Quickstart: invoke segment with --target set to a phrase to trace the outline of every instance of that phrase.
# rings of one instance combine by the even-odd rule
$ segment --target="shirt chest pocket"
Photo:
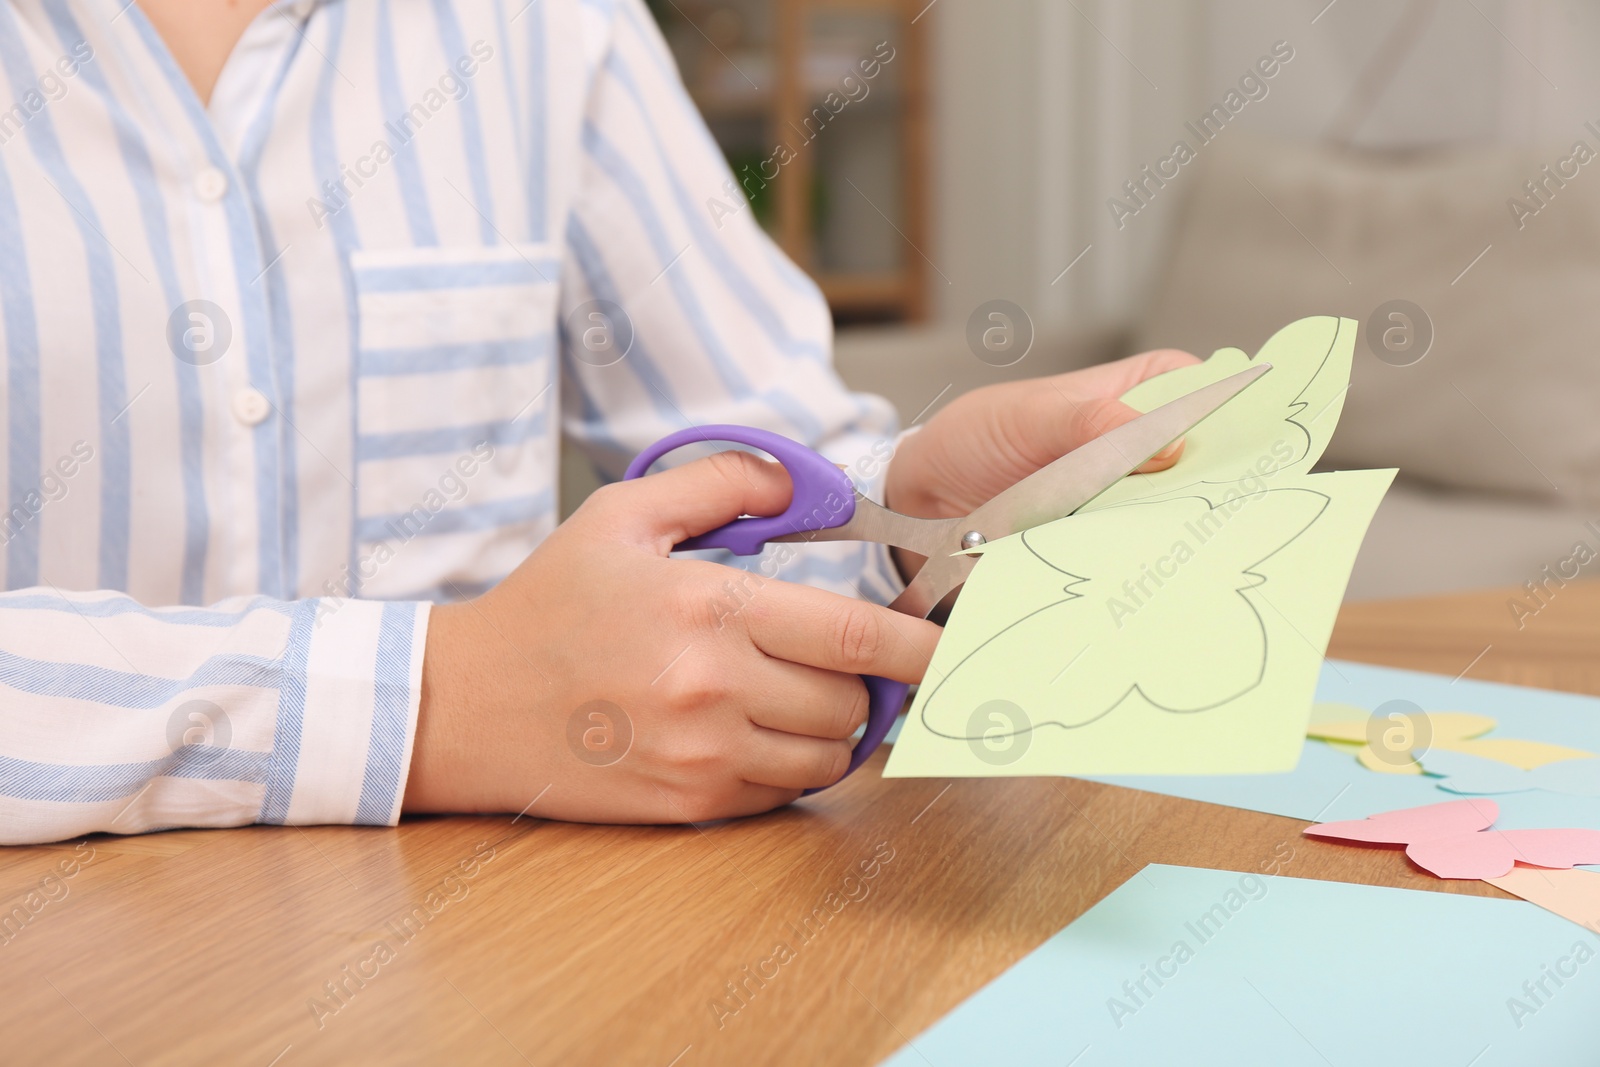
[[[355,403],[357,482],[355,583],[366,596],[447,599],[480,591],[508,573],[554,525],[557,450],[555,354],[559,266],[547,245],[482,248],[435,248],[356,252],[350,256],[359,313]]]

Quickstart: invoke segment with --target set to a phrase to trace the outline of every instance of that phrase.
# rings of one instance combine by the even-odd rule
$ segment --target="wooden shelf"
[[[914,294],[908,290],[910,280],[905,272],[880,274],[821,273],[816,275],[816,281],[830,304],[836,311],[856,313],[889,311],[909,307],[914,301]]]
[[[691,89],[691,94],[701,112],[707,120],[749,118],[759,118],[767,116],[772,108],[772,94],[766,91],[740,94]]]
[[[913,322],[926,316],[926,263],[916,249],[928,247],[928,100],[926,74],[924,0],[679,0],[656,9],[665,24],[682,32],[669,33],[692,95],[709,122],[743,124],[714,131],[741,141],[722,145],[726,152],[749,154],[751,119],[763,123],[769,151],[784,146],[789,157],[770,186],[771,208],[767,226],[779,245],[803,269],[814,276],[837,315]],[[824,188],[850,195],[837,155],[850,141],[842,134],[825,139],[833,121],[845,124],[870,114],[875,124],[892,117],[893,201],[873,206],[893,222],[862,230],[864,240],[882,242],[863,255],[847,254],[831,263],[822,244]],[[852,15],[892,20],[889,41],[896,52],[864,97],[853,101],[814,138],[808,137],[806,119],[830,91],[806,81],[817,15],[832,21]],[[748,93],[731,91],[715,84],[726,72],[701,65],[730,63],[729,55],[750,53],[770,49],[758,87]],[[897,261],[899,266],[885,273],[858,273],[834,269],[843,262]],[[828,234],[835,252],[856,235],[836,225]],[[828,54],[841,55],[838,43],[829,43]],[[859,59],[872,59],[870,43]],[[840,81],[850,70],[839,66]]]

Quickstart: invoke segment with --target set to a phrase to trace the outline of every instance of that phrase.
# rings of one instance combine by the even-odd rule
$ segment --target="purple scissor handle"
[[[846,527],[856,518],[859,502],[883,512],[877,504],[859,497],[848,475],[825,457],[806,446],[771,431],[734,425],[713,425],[674,432],[637,454],[624,473],[625,481],[643,476],[655,461],[682,446],[705,443],[730,443],[756,448],[768,453],[786,468],[794,485],[790,507],[775,517],[741,517],[718,528],[678,543],[677,549],[725,548],[741,556],[759,554],[768,542],[849,539],[819,536],[824,531]],[[845,777],[854,772],[877,749],[890,730],[910,690],[908,684],[870,675],[862,675],[869,694],[869,713],[864,735],[854,750]],[[925,522],[904,516],[910,525]]]
[[[794,485],[790,506],[779,515],[742,517],[712,531],[686,539],[675,547],[681,549],[725,548],[740,556],[758,555],[769,541],[788,534],[798,534],[847,524],[855,514],[856,491],[847,474],[813,449],[771,431],[734,425],[712,425],[675,432],[654,443],[636,456],[625,471],[624,481],[641,477],[657,459],[683,446],[706,443],[728,443],[748,446],[767,452],[785,467]]]
[[[926,520],[892,511],[859,494],[848,476],[829,460],[808,447],[770,431],[731,425],[713,425],[674,432],[642,451],[627,468],[624,479],[640,478],[657,459],[685,445],[724,442],[759,449],[773,456],[789,472],[794,488],[790,506],[777,516],[745,516],[674,546],[681,549],[726,548],[740,555],[757,555],[767,543],[850,540],[875,542],[904,548],[926,557],[926,562],[890,607],[905,614],[925,619],[942,600],[962,585],[977,563],[971,551],[990,541],[1068,516],[1179,438],[1266,372],[1271,364],[1258,364],[1172,401],[1093,440],[1026,477],[964,517]],[[883,742],[905,701],[909,685],[864,674],[869,696],[869,719],[844,776],[854,773]]]

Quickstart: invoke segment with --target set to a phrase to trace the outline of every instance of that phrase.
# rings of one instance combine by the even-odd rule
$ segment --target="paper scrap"
[[[1453,793],[1469,795],[1492,795],[1538,790],[1573,796],[1600,798],[1600,758],[1590,755],[1544,763],[1530,769],[1468,753],[1442,748],[1432,748],[1416,754],[1421,767],[1427,774],[1440,777],[1439,788]]]
[[[1517,863],[1552,869],[1600,863],[1600,831],[1585,829],[1533,829],[1498,831],[1489,830],[1499,815],[1498,805],[1492,800],[1472,798],[1377,814],[1364,819],[1312,825],[1303,831],[1307,836],[1350,842],[1404,845],[1408,859],[1442,879],[1488,879],[1506,875]]]
[[[1452,796],[1438,788],[1439,778],[1420,775],[1375,774],[1363,769],[1347,751],[1310,739],[1294,772],[1276,775],[1100,776],[1099,780],[1148,791],[1312,821],[1355,819],[1378,812],[1437,802]],[[1457,678],[1453,673],[1437,675],[1330,659],[1323,665],[1316,692],[1317,701],[1370,710],[1400,698],[1418,707],[1451,708],[1495,718],[1499,733],[1561,745],[1576,751],[1600,752],[1600,697]],[[1497,796],[1501,815],[1496,825],[1503,829],[1573,826],[1600,829],[1600,799],[1534,790]]]
[[[1486,879],[1502,876],[1518,864],[1547,868],[1566,868],[1600,862],[1600,832],[1582,829],[1493,831],[1417,842],[1407,845],[1406,854],[1417,865],[1441,878],[1456,879]]]
[[[1355,323],[1326,317],[1290,324],[1262,348],[1275,369],[1190,432],[1184,456],[1168,475],[1131,476],[1075,515],[986,545],[962,592],[885,770],[889,777],[1108,774],[1247,774],[1287,771],[1298,761],[1318,669],[1356,552],[1394,471],[1306,474],[1334,428],[1346,383]],[[1127,394],[1130,403],[1149,408],[1237,371],[1249,362],[1238,350],[1223,350],[1206,363],[1155,378]]]
[[[1456,752],[1529,770],[1554,762],[1577,759],[1594,753],[1538,741],[1499,736],[1485,737],[1497,724],[1491,717],[1460,712],[1392,711],[1381,721],[1375,711],[1362,718],[1319,718],[1317,714],[1339,706],[1324,706],[1315,711],[1307,736],[1340,746],[1352,746],[1361,765],[1377,773],[1420,774],[1424,771],[1414,756],[1413,747]]]
[[[1529,867],[1516,867],[1504,875],[1485,879],[1490,884],[1596,932],[1600,932],[1600,873],[1583,870],[1552,870]]]
[[[1419,712],[1428,722],[1420,729],[1406,730],[1404,721],[1412,717],[1404,713],[1394,712],[1388,720],[1379,724],[1379,728],[1400,731],[1407,741],[1418,736],[1432,736],[1435,745],[1452,743],[1481,736],[1494,728],[1497,722],[1492,718],[1466,712]],[[1369,744],[1373,727],[1372,718],[1375,713],[1345,705],[1315,705],[1315,711],[1319,713],[1335,709],[1351,711],[1355,717],[1344,719],[1327,719],[1314,716],[1307,730],[1308,736],[1328,740]]]
[[[1423,769],[1409,755],[1416,739],[1431,739],[1432,744],[1442,747],[1486,733],[1496,725],[1492,718],[1456,712],[1391,712],[1386,721],[1373,722],[1375,713],[1349,708],[1357,717],[1342,719],[1319,719],[1315,712],[1307,736],[1325,741],[1357,745],[1356,758],[1367,769],[1380,773],[1421,774]],[[1381,744],[1377,749],[1373,747],[1374,733]]]
[[[1477,833],[1493,825],[1500,811],[1493,800],[1459,800],[1376,814],[1364,819],[1315,824],[1304,831],[1306,835],[1362,842],[1405,845],[1418,840]]]

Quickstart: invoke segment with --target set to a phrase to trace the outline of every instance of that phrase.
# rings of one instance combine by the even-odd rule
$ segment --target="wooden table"
[[[557,1063],[636,1064],[877,1063],[1152,861],[1257,872],[1278,858],[1282,874],[1498,896],[1480,883],[1444,883],[1410,869],[1399,852],[1356,850],[1302,839],[1303,822],[1072,780],[882,780],[873,767],[831,792],[767,817],[696,828],[602,828],[503,818],[409,820],[398,829],[268,828],[92,838],[87,845],[0,850],[0,905],[9,910],[64,860],[80,864],[18,931],[0,934],[0,1061],[133,1064]],[[1507,605],[1515,590],[1347,606],[1341,614],[1331,654],[1377,663],[1600,694],[1600,583],[1567,585],[1519,629]]]

